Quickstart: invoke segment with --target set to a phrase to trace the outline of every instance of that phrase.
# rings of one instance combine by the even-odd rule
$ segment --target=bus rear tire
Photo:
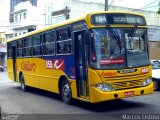
[[[60,92],[63,102],[67,104],[71,104],[72,98],[72,96],[71,87],[68,80],[66,79],[62,81],[61,87],[60,91],[61,90]]]
[[[25,80],[23,74],[20,75],[20,80],[21,90],[25,92],[27,91],[27,86],[25,84]]]

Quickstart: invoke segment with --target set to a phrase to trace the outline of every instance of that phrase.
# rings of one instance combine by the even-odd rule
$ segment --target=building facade
[[[30,1],[30,2],[33,6],[37,6],[37,0],[10,0],[10,23],[13,23],[14,21],[14,17],[13,13],[14,11],[14,7],[18,4],[22,2]]]
[[[5,32],[0,32],[0,64],[1,64],[5,67],[6,67],[6,63],[7,51],[7,47],[6,43]]]
[[[156,60],[160,60],[160,26],[155,26],[151,25],[149,26],[148,27],[148,36],[150,43],[149,41],[150,51],[150,59]]]
[[[22,2],[18,3],[15,7],[14,5],[14,10],[12,14],[13,16],[14,22],[10,23],[10,25],[7,31],[6,32],[6,38],[9,39],[13,37],[15,37],[19,36],[23,34],[25,34],[32,31],[36,29],[39,24],[40,27],[42,21],[41,21],[43,18],[44,17],[40,8],[34,6],[29,2],[31,1],[25,1],[27,2]]]
[[[61,0],[57,1],[51,0],[11,0],[10,11],[10,26],[7,32],[6,33],[6,38],[9,39],[13,37],[21,35],[31,31],[37,29],[63,21],[67,18],[66,17],[64,13],[52,16],[54,15],[52,13],[56,11],[60,11],[66,8],[70,10],[69,14],[69,18],[73,18],[84,15],[85,14],[89,12],[98,11],[104,11],[104,3],[100,3],[90,2],[79,0]],[[133,12],[137,13],[142,14],[145,16],[148,25],[160,25],[160,15],[155,12],[137,9],[123,7],[110,5],[109,8],[110,11],[120,11]],[[156,53],[154,51],[154,49],[158,50],[155,48],[150,50],[151,59],[160,59],[160,56],[156,57],[157,58],[153,57],[153,56],[157,56],[157,54],[152,56],[152,55],[152,53]],[[160,40],[156,41],[150,41],[150,48],[153,48],[153,44],[157,44],[159,45]]]
[[[53,19],[51,13],[56,10],[63,9],[64,4],[63,0],[56,1],[48,0],[11,0],[10,6],[13,6],[9,9],[11,9],[10,15],[12,15],[12,18],[9,20],[11,21],[8,29],[6,32],[6,38],[7,40],[13,37],[19,36],[23,34],[27,33],[36,29],[39,29],[49,25],[54,24],[54,21],[56,21],[55,24],[57,21],[61,21],[59,18],[59,16],[57,17],[58,19]],[[63,15],[62,18],[63,20]]]
[[[61,0],[57,1],[45,0],[11,0],[10,11],[10,15],[12,15],[12,17],[10,17],[11,25],[9,26],[15,26],[13,29],[13,33],[14,31],[15,30],[20,31],[22,27],[22,24],[24,24],[24,22],[21,22],[21,25],[16,26],[17,22],[19,24],[23,17],[25,20],[27,16],[27,20],[30,15],[28,13],[30,10],[34,12],[35,11],[34,7],[39,10],[35,15],[36,15],[37,19],[33,19],[36,21],[31,21],[33,24],[29,27],[33,27],[37,26],[37,28],[41,28],[45,26],[51,25],[65,20],[66,18],[65,14],[61,13],[63,14],[55,16],[52,16],[52,12],[64,9],[67,7],[70,11],[69,16],[69,18],[72,18],[80,16],[85,14],[86,13],[96,11],[104,11],[104,3],[86,2],[88,1],[78,0]],[[146,17],[147,23],[149,25],[159,25],[160,23],[160,16],[155,12],[142,10],[130,8],[115,6],[111,5],[109,8],[109,10],[117,11],[121,11],[134,12],[142,14]],[[29,1],[32,7],[33,8],[29,7],[29,9],[27,9],[24,4],[24,8],[20,7],[18,11],[16,8],[18,8],[16,7],[22,5],[22,3],[26,4]],[[14,33],[13,37],[21,34],[24,33],[29,32],[27,31],[22,29],[22,33]],[[22,11],[22,15],[17,16],[19,15],[17,14],[21,14]],[[30,16],[34,17],[33,14]],[[23,25],[24,27],[28,27],[24,25]],[[27,10],[27,14],[26,12]]]
[[[64,4],[70,8],[71,12],[70,11],[70,16],[71,18],[76,17],[82,15],[84,15],[86,13],[96,11],[104,11],[104,3],[87,2],[87,0],[86,1],[78,0],[71,0],[69,1],[67,0]],[[129,8],[117,6],[111,5],[109,7],[110,12],[111,11],[121,11],[132,12],[142,14],[146,17],[147,23],[149,25],[160,25],[160,16],[155,12],[149,11],[138,9]]]

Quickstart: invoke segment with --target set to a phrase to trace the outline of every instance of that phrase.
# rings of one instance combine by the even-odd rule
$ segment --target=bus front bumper
[[[91,87],[90,92],[90,102],[93,103],[101,102],[111,100],[123,98],[138,96],[149,94],[152,94],[154,92],[153,87],[153,81],[151,84],[145,87],[134,88],[130,89],[120,90],[115,91],[107,92],[102,91],[94,87]]]

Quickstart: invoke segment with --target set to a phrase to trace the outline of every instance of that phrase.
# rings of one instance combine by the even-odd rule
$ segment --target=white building
[[[6,32],[6,38],[9,39],[13,37],[19,36],[23,34],[27,33],[36,29],[39,29],[52,24],[55,23],[51,21],[53,20],[51,13],[53,12],[51,11],[59,10],[64,8],[64,4],[63,0],[53,1],[55,0],[38,0],[37,6],[36,7],[31,5],[30,1],[22,2],[21,2],[14,7],[14,13],[13,11],[14,19],[14,23],[11,23],[9,26],[8,30]],[[57,20],[56,18],[56,21],[59,21],[59,16]]]
[[[7,56],[6,57],[7,53],[6,55],[7,52],[7,48],[5,36],[5,32],[0,32],[0,64],[4,66],[5,68],[6,66],[6,61],[5,63]]]
[[[100,2],[100,3],[93,2],[89,2],[86,0],[64,0],[64,3],[62,1],[62,3],[61,7],[58,7],[60,9],[57,9],[57,6],[59,6],[60,3],[55,2],[51,3],[47,3],[46,11],[49,11],[49,13],[46,13],[49,19],[46,19],[46,21],[47,25],[52,24],[59,22],[61,22],[65,20],[65,18],[64,14],[59,15],[55,16],[49,16],[51,15],[50,13],[51,11],[55,11],[65,9],[66,5],[70,10],[70,18],[74,18],[80,16],[81,16],[89,12],[98,11],[104,11],[104,3]],[[130,8],[115,6],[111,5],[110,7],[109,5],[109,10],[116,11],[120,11],[133,12],[137,13],[142,14],[146,17],[147,23],[149,25],[160,25],[160,14],[159,16],[156,12],[143,10]],[[51,22],[48,22],[49,21]]]
[[[72,18],[80,16],[92,11],[103,11],[104,9],[104,3],[87,2],[87,0],[84,3],[84,0],[57,0],[59,1],[51,0],[38,0],[37,7],[30,5],[32,4],[28,1],[19,3],[14,9],[14,23],[10,24],[10,26],[8,30],[6,31],[6,35],[7,39],[24,34],[31,31],[35,29],[37,29],[60,22],[64,21],[66,19],[64,14],[59,15],[55,16],[52,16],[52,12],[60,10],[65,9],[66,5],[70,10],[70,18]],[[109,8],[109,10],[118,11],[125,11],[130,12],[130,11],[142,14],[146,17],[147,23],[149,25],[160,25],[159,18],[160,18],[158,14],[156,12],[141,10],[130,8],[121,7],[117,6],[112,6],[112,4]]]
[[[13,14],[14,16],[14,22],[10,24],[10,26],[8,30],[6,32],[6,38],[9,39],[13,37],[19,36],[23,34],[25,34],[36,29],[38,27],[44,27],[44,19],[43,10],[41,8],[33,6],[32,5],[29,1],[25,1],[27,2],[22,2],[20,3],[16,6],[15,6]]]
[[[69,0],[65,3],[66,4],[64,5],[69,7],[71,11],[70,16],[71,18],[76,17],[80,15],[82,15],[88,12],[99,11],[104,11],[104,3],[86,2],[88,1],[86,0],[87,1],[81,0],[70,0],[69,2]],[[116,11],[122,11],[133,12],[137,13],[142,14],[146,17],[147,23],[149,25],[160,25],[160,15],[159,15],[155,12],[143,10],[130,8],[115,6],[111,5],[109,8],[109,10]]]

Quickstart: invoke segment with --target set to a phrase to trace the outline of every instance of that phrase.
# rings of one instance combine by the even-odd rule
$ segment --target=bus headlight
[[[115,90],[112,86],[106,83],[98,83],[100,84],[96,84],[95,87],[100,90],[105,91],[111,91]]]
[[[141,86],[145,86],[149,85],[152,81],[152,79],[151,78],[147,78],[142,82]]]

